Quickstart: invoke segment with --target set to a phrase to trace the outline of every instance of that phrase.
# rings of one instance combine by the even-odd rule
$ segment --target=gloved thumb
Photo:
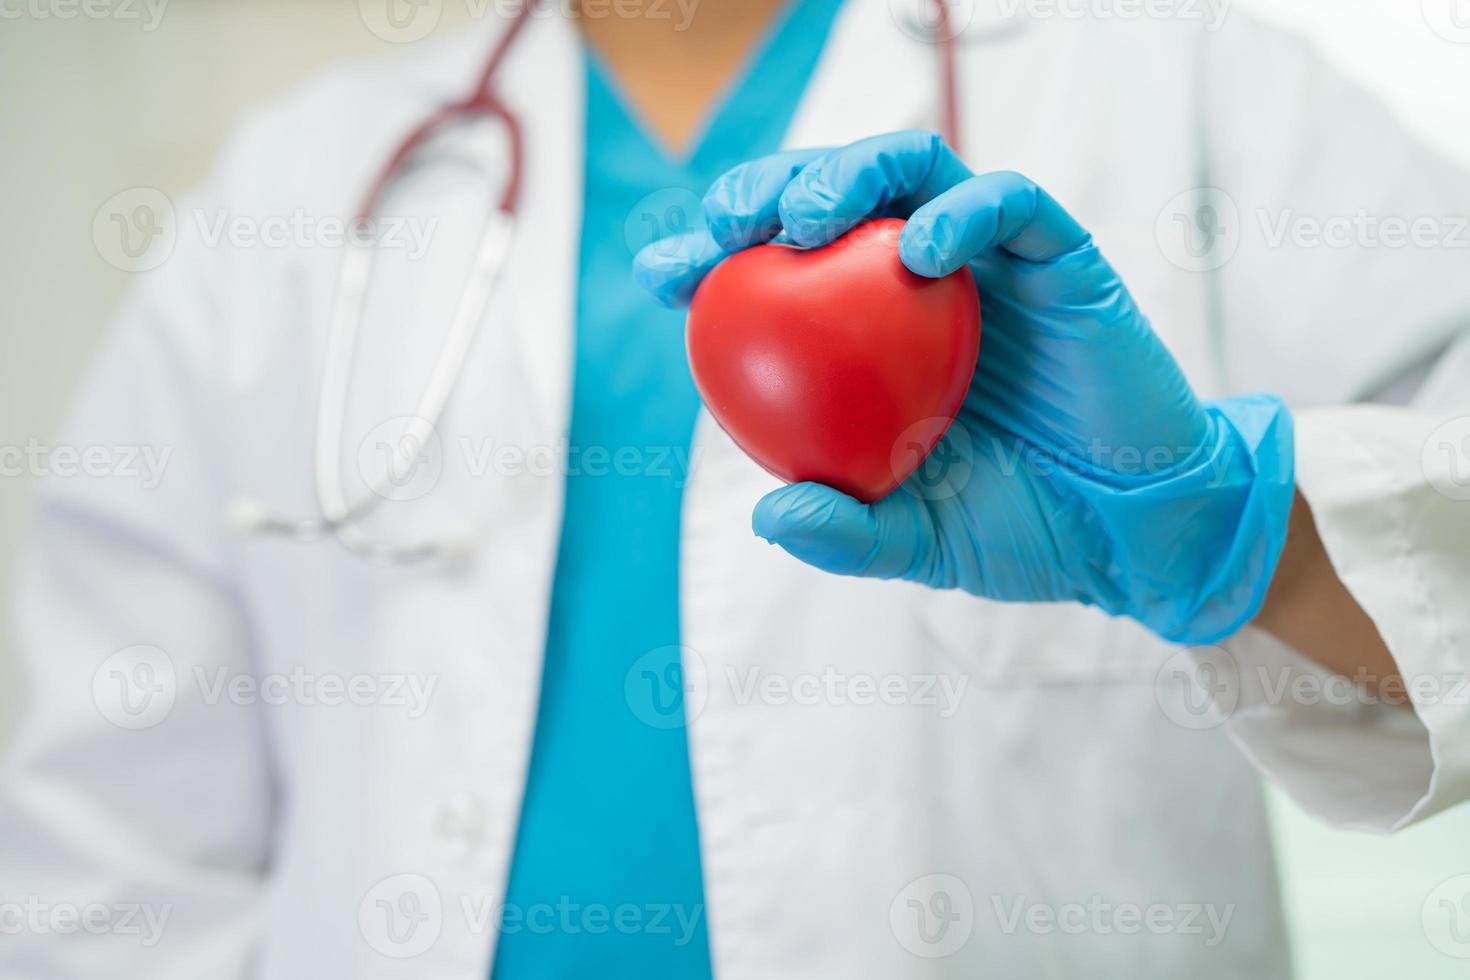
[[[920,538],[913,521],[911,504],[891,498],[870,506],[822,484],[797,483],[769,493],[756,504],[752,522],[754,532],[805,563],[833,574],[881,578],[906,577],[914,563],[915,552]],[[901,525],[908,525],[907,534]]]

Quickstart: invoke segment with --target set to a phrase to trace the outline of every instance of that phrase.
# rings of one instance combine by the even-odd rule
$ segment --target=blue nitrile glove
[[[754,531],[806,562],[834,573],[909,580],[1006,601],[1079,601],[1134,618],[1171,642],[1215,643],[1251,620],[1260,607],[1284,543],[1293,494],[1292,417],[1278,398],[1262,395],[1202,403],[1088,233],[1039,187],[1016,173],[973,175],[937,136],[911,130],[872,138],[839,149],[773,156],[737,167],[716,182],[703,201],[710,232],[639,254],[636,274],[661,300],[686,304],[700,278],[724,255],[784,233],[799,246],[820,246],[869,216],[908,216],[900,246],[903,262],[917,274],[938,278],[969,263],[983,303],[983,333],[977,372],[959,417],[929,460],[891,496],[869,507],[821,484],[795,484],[766,495],[754,510]]]

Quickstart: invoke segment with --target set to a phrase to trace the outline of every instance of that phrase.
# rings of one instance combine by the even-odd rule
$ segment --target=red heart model
[[[696,387],[712,415],[736,443],[765,470],[788,482],[814,481],[826,484],[869,504],[887,495],[919,466],[942,437],[963,402],[975,369],[980,340],[980,306],[968,267],[937,280],[909,272],[899,258],[900,218],[867,222],[827,246],[807,250],[784,245],[764,245],[741,251],[719,263],[696,289],[687,319],[687,350]]]

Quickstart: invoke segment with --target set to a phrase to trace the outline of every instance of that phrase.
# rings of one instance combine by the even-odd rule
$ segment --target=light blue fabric
[[[495,980],[698,978],[711,976],[699,844],[678,670],[680,513],[692,427],[698,404],[684,355],[681,314],[661,309],[635,284],[628,269],[634,251],[652,235],[682,231],[702,222],[697,197],[719,172],[779,145],[841,0],[804,0],[786,10],[707,126],[689,160],[671,160],[634,120],[596,57],[587,57],[587,157],[572,415],[564,523],[555,577],[538,723],[494,969]]]
[[[969,265],[982,299],[982,340],[974,382],[958,417],[931,457],[894,494],[870,507],[817,483],[785,487],[760,500],[753,515],[754,531],[806,562],[834,573],[909,580],[1010,602],[1077,601],[1137,620],[1166,639],[1183,644],[1213,643],[1235,632],[1258,612],[1284,543],[1294,494],[1292,418],[1280,399],[1265,395],[1202,402],[1089,234],[1047,193],[1019,174],[975,175],[933,134],[907,130],[824,152],[775,155],[737,168],[717,181],[703,202],[709,225],[655,255],[646,249],[636,260],[638,279],[665,303],[684,303],[721,254],[767,240],[781,231],[803,247],[825,244],[871,215],[905,216],[899,256],[916,274],[938,278]]]

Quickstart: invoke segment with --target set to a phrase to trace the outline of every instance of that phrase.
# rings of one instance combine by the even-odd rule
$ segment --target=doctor
[[[0,874],[14,900],[0,970],[13,975],[189,977],[1286,977],[1291,972],[1259,787],[1261,772],[1332,823],[1388,832],[1469,796],[1470,532],[1463,451],[1470,275],[1448,237],[1324,247],[1300,228],[1346,215],[1444,221],[1470,208],[1464,175],[1406,139],[1383,110],[1328,70],[1304,44],[1235,12],[1209,26],[1184,14],[1143,19],[1018,17],[1003,31],[978,11],[958,42],[964,161],[938,140],[935,46],[888,0],[704,0],[691,21],[654,17],[532,17],[495,85],[526,140],[520,222],[504,275],[452,402],[361,530],[395,541],[475,528],[475,548],[459,560],[382,566],[350,548],[241,535],[223,516],[242,493],[283,514],[312,513],[316,405],[340,254],[302,242],[274,250],[208,240],[195,216],[347,215],[398,138],[472,79],[497,26],[324,76],[249,119],[206,189],[180,208],[175,253],[140,282],[86,388],[62,444],[172,447],[171,468],[156,488],[117,475],[44,485],[15,614],[29,711],[5,764]],[[776,231],[814,245],[873,213],[912,215],[903,258],[922,275],[971,264],[987,307],[981,378],[954,432],[968,475],[907,487],[871,509],[809,484],[781,489],[699,412],[681,352],[680,313],[657,309],[638,283],[677,306],[717,259]],[[476,129],[395,192],[390,213],[437,224],[430,256],[383,255],[358,347],[342,436],[354,491],[370,491],[434,360],[486,194],[508,171],[504,141]],[[1167,456],[1140,470],[1120,454],[1162,447]]]

